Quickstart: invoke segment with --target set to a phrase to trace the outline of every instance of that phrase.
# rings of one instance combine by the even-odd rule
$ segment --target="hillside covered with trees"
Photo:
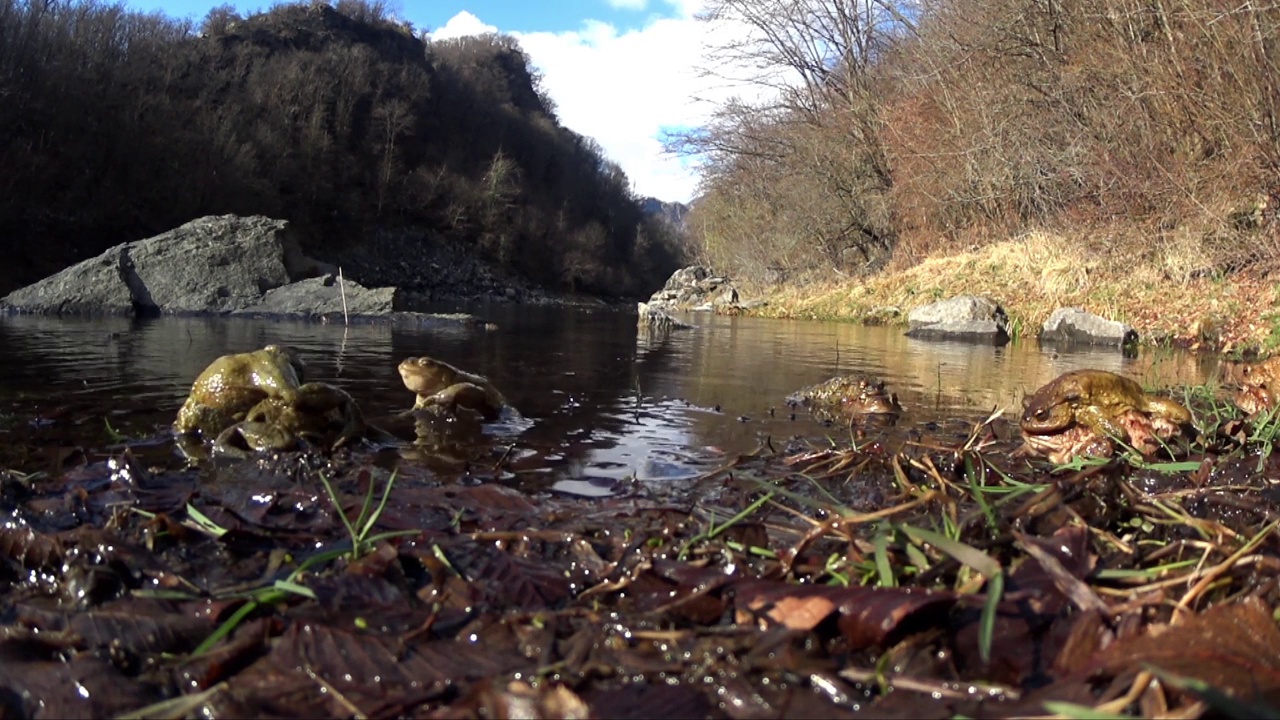
[[[378,0],[282,5],[242,19],[229,6],[213,10],[199,25],[89,0],[0,0],[0,201],[0,247],[8,257],[0,290],[11,290],[123,241],[142,238],[208,214],[260,214],[291,220],[317,241],[312,253],[351,248],[376,232],[409,230],[427,244],[442,239],[470,247],[502,269],[553,289],[615,295],[641,295],[655,290],[680,263],[681,246],[669,226],[645,215],[622,170],[604,157],[597,143],[562,127],[526,56],[511,37],[495,35],[434,42],[392,17]]]
[[[745,279],[776,280],[820,267],[827,277],[853,277],[912,267],[927,258],[967,251],[1034,232],[1062,233],[1078,258],[1116,257],[1119,269],[1150,265],[1171,281],[1280,269],[1275,217],[1280,186],[1280,5],[1210,0],[808,0],[780,3],[757,0],[710,0],[705,13],[710,38],[723,38],[706,63],[712,73],[752,67],[742,98],[719,106],[711,125],[677,138],[676,147],[706,159],[703,196],[686,220],[702,254],[720,269]]]

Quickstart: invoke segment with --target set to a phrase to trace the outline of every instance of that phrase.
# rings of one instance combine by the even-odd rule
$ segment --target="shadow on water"
[[[839,436],[849,431],[825,426],[802,413],[794,417],[785,404],[786,395],[838,373],[861,373],[884,379],[908,411],[892,432],[900,436],[945,419],[976,420],[998,407],[1012,415],[1024,395],[1067,370],[1088,367],[1116,371],[1152,386],[1199,383],[1216,378],[1217,358],[1170,351],[1144,350],[1132,359],[1110,350],[1056,352],[1027,341],[1003,347],[917,341],[904,337],[900,329],[831,323],[694,315],[686,318],[698,327],[659,336],[636,331],[634,315],[612,310],[508,306],[463,308],[499,325],[496,330],[457,325],[422,327],[328,324],[221,318],[99,319],[93,320],[11,317],[0,320],[0,399],[10,415],[79,417],[88,432],[102,426],[83,418],[106,417],[115,430],[131,438],[162,437],[196,376],[215,357],[279,342],[297,347],[307,361],[309,379],[333,382],[350,391],[371,418],[385,417],[411,406],[413,397],[402,385],[395,366],[405,357],[428,354],[490,378],[520,412],[523,421],[489,426],[485,433],[520,463],[519,480],[581,494],[605,494],[623,480],[679,479],[700,473],[713,456],[752,450],[768,438]]]

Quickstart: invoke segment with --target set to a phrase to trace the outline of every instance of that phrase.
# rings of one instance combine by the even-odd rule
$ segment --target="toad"
[[[324,383],[312,382],[301,385],[291,401],[277,396],[264,399],[247,412],[243,420],[232,425],[219,434],[214,446],[223,451],[248,450],[261,452],[298,450],[313,447],[336,449],[365,436],[368,430],[359,407],[348,393],[335,386]]]
[[[463,409],[479,415],[487,421],[497,420],[506,404],[504,396],[484,377],[466,372],[447,363],[427,356],[404,359],[397,367],[406,387],[417,395],[413,410],[428,410],[453,416]]]
[[[174,431],[184,440],[196,437],[215,440],[215,447],[260,450],[297,449],[311,443],[328,448],[339,447],[364,436],[367,430],[359,407],[345,391],[325,383],[302,383],[305,366],[294,349],[278,345],[270,345],[256,351],[222,356],[213,361],[197,378],[174,423]],[[180,442],[180,446],[187,452],[188,442]]]
[[[188,397],[179,411],[174,427],[179,434],[198,434],[207,439],[215,437],[226,428],[241,420],[255,405],[268,398],[277,398],[285,402],[293,402],[301,382],[305,366],[294,349],[279,345],[268,345],[260,350],[244,353],[225,355],[214,360],[196,379]]]
[[[862,415],[898,415],[902,410],[895,393],[886,393],[883,382],[872,382],[862,378],[847,376],[837,376],[799,391],[788,397],[788,404],[803,405],[816,414],[847,418]]]
[[[1233,394],[1233,399],[1237,406],[1249,415],[1255,415],[1277,407],[1276,397],[1280,390],[1280,355],[1255,364],[1240,366],[1237,372],[1240,379],[1240,388]]]
[[[1181,433],[1193,421],[1190,412],[1176,401],[1147,394],[1137,382],[1110,372],[1095,370],[1078,370],[1066,373],[1041,388],[1026,401],[1020,425],[1025,445],[1020,454],[1039,454],[1059,465],[1079,455],[1110,456],[1114,451],[1113,439],[1124,441],[1146,456],[1156,451],[1160,442]]]

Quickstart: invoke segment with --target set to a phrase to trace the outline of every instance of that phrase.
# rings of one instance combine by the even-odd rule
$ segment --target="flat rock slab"
[[[235,314],[326,315],[346,313],[350,315],[381,315],[403,309],[399,296],[401,291],[393,287],[370,289],[350,280],[341,280],[331,274],[320,277],[303,280],[269,290],[262,297],[260,301],[248,307],[235,311]]]
[[[969,321],[930,325],[907,331],[906,336],[912,339],[967,342],[980,344],[1005,345],[1010,339],[1003,325],[994,321],[985,321]]]

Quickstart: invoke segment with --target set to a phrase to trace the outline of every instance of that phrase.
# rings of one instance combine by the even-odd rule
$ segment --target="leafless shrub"
[[[709,58],[721,68],[748,60],[775,71],[755,84],[774,91],[772,104],[728,103],[686,149],[714,157],[706,187],[704,248],[758,268],[771,253],[784,263],[797,256],[845,271],[831,251],[834,230],[856,217],[894,248],[896,266],[910,264],[933,252],[963,249],[1038,227],[1130,227],[1115,238],[1117,252],[1149,255],[1152,232],[1199,236],[1216,272],[1267,262],[1265,226],[1242,228],[1231,219],[1258,194],[1276,194],[1280,167],[1280,5],[1205,0],[928,0],[909,6],[875,2],[719,0],[708,17],[735,17],[750,27],[773,30]],[[1181,240],[1153,244],[1178,253],[1189,247]]]

